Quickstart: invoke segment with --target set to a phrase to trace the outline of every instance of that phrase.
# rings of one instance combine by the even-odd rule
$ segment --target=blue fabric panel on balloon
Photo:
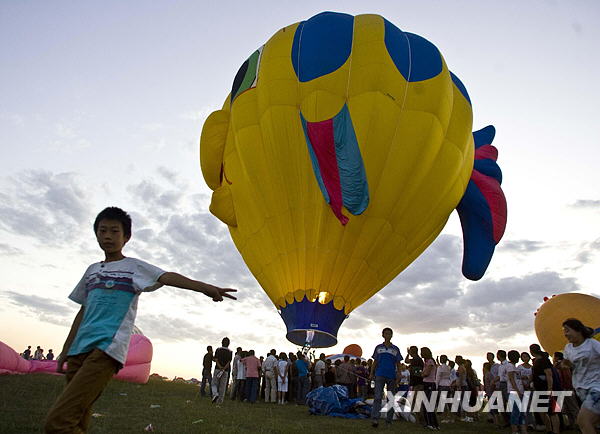
[[[354,18],[352,15],[330,12],[323,12],[302,23],[297,27],[294,37],[292,48],[292,63],[296,74],[301,82],[306,82],[335,71],[344,64],[350,55],[352,48]]]
[[[486,175],[494,178],[500,183],[502,183],[502,172],[498,164],[494,160],[488,159],[482,159],[478,160],[475,160],[474,165],[474,169]]]
[[[443,65],[441,55],[437,47],[423,37],[411,33],[405,32],[409,41],[411,57],[410,76],[409,82],[423,81],[434,77],[441,73]]]
[[[474,144],[476,149],[482,146],[492,143],[495,137],[496,130],[491,124],[483,129],[473,132]]]
[[[492,218],[488,204],[485,198],[472,180],[468,184],[466,191],[457,208],[463,231],[464,252],[463,257],[462,271],[464,276],[471,280],[479,280],[484,274],[492,258],[495,248],[495,243],[493,236]]]
[[[322,304],[316,301],[312,302],[305,298],[300,302],[295,301],[281,309],[281,316],[286,325],[288,332],[294,330],[314,330],[327,333],[336,337],[340,326],[346,317],[346,315],[343,310],[339,310],[335,308],[332,301],[326,304]],[[314,346],[320,346],[317,342],[313,341]],[[304,342],[294,342],[300,346]],[[316,332],[315,340],[319,339]]]
[[[409,44],[405,33],[393,24],[385,19],[384,20],[384,26],[385,32],[384,41],[388,52],[397,69],[401,73],[405,80],[409,80],[410,67]]]
[[[466,88],[460,79],[454,74],[450,71],[451,76],[452,80],[455,85],[459,90],[464,97],[466,98],[470,105],[471,105],[471,101],[468,93]]]
[[[330,198],[322,177],[320,167],[316,156],[309,138],[307,127],[307,121],[300,112],[301,121],[303,128],[304,133],[307,146],[311,160],[312,167],[320,189],[325,199],[328,204],[330,203]]]
[[[354,215],[358,215],[365,211],[369,203],[369,193],[365,169],[347,104],[341,110],[334,118],[334,136],[337,161],[340,175],[340,179],[342,191],[343,203],[347,210]]]
[[[397,69],[407,81],[412,82],[423,81],[437,76],[442,70],[442,59],[438,49],[432,43],[417,35],[407,32],[403,32],[397,27],[388,21],[384,19],[384,26],[385,32],[384,41],[387,49]]]

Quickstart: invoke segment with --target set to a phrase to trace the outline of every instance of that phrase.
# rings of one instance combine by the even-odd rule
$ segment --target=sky
[[[59,352],[78,307],[67,298],[89,264],[104,259],[92,231],[93,218],[106,206],[120,206],[133,216],[133,236],[123,253],[202,281],[239,289],[239,301],[215,303],[203,296],[173,287],[140,296],[136,325],[154,342],[152,371],[166,376],[201,377],[201,361],[207,345],[219,346],[222,336],[230,336],[233,345],[266,353],[271,347],[290,352],[297,348],[285,339],[285,325],[237,252],[225,225],[209,213],[210,194],[199,168],[199,137],[205,117],[221,107],[241,63],[281,28],[327,10],[356,14],[376,12],[404,30],[424,36],[439,48],[450,69],[462,79],[473,101],[474,130],[493,123],[508,205],[508,226],[484,279],[471,283],[461,275],[462,234],[455,212],[439,237],[417,260],[376,295],[353,312],[339,330],[338,345],[325,352],[336,353],[352,342],[360,344],[367,356],[381,339],[382,327],[394,328],[397,346],[429,346],[434,354],[465,355],[479,367],[485,353],[499,348],[523,350],[535,340],[533,314],[544,297],[571,291],[599,295],[597,272],[600,261],[600,131],[597,120],[600,85],[597,77],[600,5],[597,1],[460,2],[354,1],[324,1],[265,1],[248,8],[248,2],[138,1],[32,2],[0,2],[0,217],[0,339],[20,353],[28,344]]]

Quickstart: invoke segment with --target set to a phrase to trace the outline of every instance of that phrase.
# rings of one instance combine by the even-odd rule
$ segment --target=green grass
[[[145,386],[113,380],[95,404],[92,411],[103,416],[93,419],[89,433],[143,433],[146,426],[152,423],[156,433],[316,433],[375,433],[368,420],[355,420],[309,415],[307,406],[266,404],[260,401],[254,405],[226,400],[220,408],[212,404],[209,398],[200,398],[197,393],[198,388],[192,385],[152,380]],[[64,382],[62,377],[42,374],[0,376],[0,433],[41,433],[46,412],[62,389]],[[485,422],[466,423],[458,422],[442,426],[443,432],[456,433],[496,433],[501,432]],[[382,422],[377,432],[425,433],[430,431],[408,422],[396,422],[389,428]],[[151,405],[160,405],[160,408],[150,408]]]

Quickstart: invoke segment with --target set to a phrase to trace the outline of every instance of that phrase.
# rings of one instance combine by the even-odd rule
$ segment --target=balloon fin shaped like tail
[[[465,193],[457,207],[463,231],[464,247],[462,270],[464,276],[471,280],[479,280],[484,274],[491,260],[496,246],[502,238],[506,227],[507,213],[507,205],[505,196],[501,188],[502,172],[496,162],[498,154],[497,149],[491,145],[495,135],[495,128],[491,125],[473,133],[475,145],[475,159],[473,171]]]

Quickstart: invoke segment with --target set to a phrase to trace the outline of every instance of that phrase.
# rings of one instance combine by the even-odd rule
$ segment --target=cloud
[[[196,110],[187,112],[182,114],[181,117],[182,119],[189,120],[197,124],[203,124],[206,119],[213,111],[218,110],[218,107],[210,106],[206,106]]]
[[[24,252],[20,249],[10,245],[4,243],[0,243],[0,255],[7,256],[20,255]]]
[[[0,113],[0,121],[4,121],[10,123],[15,126],[18,127],[24,127],[25,125],[25,118],[21,115],[13,113],[1,112]]]
[[[21,171],[13,176],[0,179],[2,190],[0,194],[0,228],[13,234],[32,237],[43,243],[55,246],[65,245],[76,239],[81,233],[82,226],[89,224],[90,216],[88,200],[76,174],[72,173],[60,173],[56,174],[41,170]]]
[[[575,261],[583,265],[589,264],[600,248],[600,238],[590,242],[586,242],[582,243],[578,252],[575,257]]]
[[[596,209],[600,208],[600,200],[578,200],[573,204],[570,206],[574,208],[585,209]]]
[[[72,306],[56,302],[55,300],[35,295],[29,295],[20,293],[13,291],[5,291],[1,294],[12,306],[41,321],[63,326],[70,326],[75,315],[76,309]]]
[[[541,303],[544,296],[580,290],[575,278],[565,277],[556,272],[544,271],[517,277],[512,277],[468,283],[461,276],[457,258],[452,259],[448,246],[455,244],[450,235],[431,251],[416,263],[408,284],[403,279],[404,272],[383,290],[352,313],[351,319],[345,326],[360,329],[370,321],[391,327],[399,333],[404,334],[446,332],[451,329],[472,329],[480,340],[496,341],[507,338],[525,330],[532,330],[533,314]],[[418,271],[428,271],[419,278]]]
[[[500,251],[506,251],[518,253],[533,253],[548,247],[548,245],[542,241],[528,240],[503,240],[501,244],[496,248]]]

